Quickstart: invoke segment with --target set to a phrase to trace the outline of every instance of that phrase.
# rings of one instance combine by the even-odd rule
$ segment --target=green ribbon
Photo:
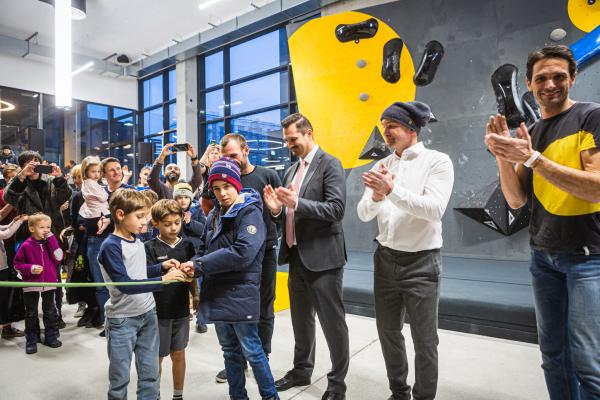
[[[54,283],[50,282],[30,282],[8,281],[0,281],[0,287],[18,287],[22,288],[37,287],[62,287],[66,288],[85,287],[117,286],[121,286],[152,285],[156,285],[173,283],[180,282],[175,280],[168,280],[164,281],[155,281],[133,282],[106,282],[98,283],[94,282],[74,283],[68,283],[58,282]]]

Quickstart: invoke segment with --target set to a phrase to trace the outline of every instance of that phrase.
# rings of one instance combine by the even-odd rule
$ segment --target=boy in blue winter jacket
[[[182,270],[204,276],[201,291],[200,311],[209,323],[214,323],[218,338],[224,354],[230,398],[235,400],[248,398],[245,387],[244,358],[249,362],[259,387],[259,391],[263,399],[279,399],[269,365],[258,334],[258,326],[260,310],[260,294],[259,290],[262,260],[264,255],[266,229],[263,221],[261,196],[252,189],[242,189],[239,166],[235,160],[228,158],[222,158],[213,164],[209,175],[208,182],[218,201],[215,208],[209,213],[203,234],[198,255],[193,261],[181,265]]]

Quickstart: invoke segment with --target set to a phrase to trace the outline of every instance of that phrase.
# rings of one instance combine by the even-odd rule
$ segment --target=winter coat
[[[57,283],[58,269],[63,259],[63,252],[55,235],[50,235],[46,240],[38,241],[30,237],[21,244],[14,259],[14,267],[21,275],[24,282],[44,282]],[[33,274],[31,271],[33,265],[40,265],[44,268],[41,274]],[[24,288],[24,292],[31,291],[38,291],[51,290],[55,288]]]
[[[224,322],[228,323],[241,322],[258,322],[260,313],[260,288],[261,270],[265,247],[266,229],[262,215],[262,202],[260,194],[252,189],[243,189],[235,202],[225,214],[221,215],[219,204],[210,212],[202,235],[199,252],[200,257],[194,259],[196,273],[204,276],[201,292],[201,314],[209,322]]]
[[[47,175],[43,175],[39,178],[42,182],[41,197],[31,181],[27,178],[22,182],[18,179],[12,179],[4,191],[4,200],[16,208],[17,215],[24,214],[30,215],[41,212],[49,216],[52,221],[52,232],[57,236],[64,227],[64,223],[60,209],[61,205],[70,199],[71,191],[66,179],[63,177],[52,177]],[[16,237],[17,242],[24,240],[29,234],[26,224],[18,230]]]
[[[199,205],[195,200],[190,206],[189,210],[187,210],[191,212],[191,219],[189,223],[185,223],[185,221],[183,221],[181,232],[181,236],[189,241],[193,244],[197,252],[199,250],[202,235],[206,222],[206,218],[202,209]]]

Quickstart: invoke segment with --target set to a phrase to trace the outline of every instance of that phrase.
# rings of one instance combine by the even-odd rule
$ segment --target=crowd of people
[[[225,368],[216,375],[217,382],[227,382],[231,399],[247,399],[244,370],[251,366],[263,399],[279,399],[278,392],[310,384],[315,361],[317,315],[333,362],[323,400],[344,400],[350,356],[342,288],[346,251],[342,222],[346,207],[346,175],[341,162],[318,146],[310,119],[298,112],[282,120],[283,138],[293,156],[299,158],[283,175],[250,162],[250,147],[242,134],[226,134],[219,144],[211,143],[200,158],[189,143],[186,152],[192,167],[190,182],[182,179],[180,165],[164,161],[175,153],[174,144],[167,144],[151,167],[142,167],[136,185],[130,185],[131,171],[114,158],[85,157],[80,164],[69,163],[67,176],[53,163],[47,171],[39,168],[44,159],[34,151],[23,151],[16,160],[11,150],[4,148],[0,160],[6,187],[0,190],[0,281],[22,280],[33,284],[22,291],[12,288],[0,288],[0,320],[3,338],[25,337],[25,353],[34,354],[39,342],[52,348],[61,347],[60,329],[65,326],[61,312],[63,293],[56,285],[65,269],[68,282],[96,282],[97,288],[69,287],[66,291],[68,303],[79,303],[77,326],[101,328],[100,336],[108,337],[108,399],[126,399],[132,358],[136,357],[138,399],[159,399],[162,359],[172,358],[173,399],[182,399],[185,376],[185,352],[189,339],[191,310],[196,313],[195,330],[202,334],[213,323],[223,352]],[[565,46],[552,46],[529,54],[526,83],[540,104],[542,119],[529,128],[522,124],[513,138],[502,115],[491,117],[484,141],[497,160],[502,190],[509,204],[516,208],[531,202],[532,275],[544,372],[551,400],[600,398],[600,371],[598,307],[600,232],[597,216],[600,199],[600,164],[596,142],[600,141],[600,105],[572,101],[568,95],[576,74],[572,53]],[[454,179],[453,165],[448,155],[426,148],[418,135],[433,116],[428,105],[420,102],[394,102],[381,115],[384,138],[392,153],[363,174],[364,193],[356,208],[361,221],[377,220],[379,232],[374,259],[374,291],[377,327],[392,395],[388,400],[435,399],[438,379],[438,310],[442,264],[442,219],[451,196]],[[269,365],[274,324],[276,265],[289,264],[289,291],[294,340],[293,368],[275,381]],[[415,386],[407,385],[409,366],[402,331],[407,311],[415,350]],[[37,312],[41,297],[44,329],[43,341]],[[25,319],[24,334],[10,323]]]

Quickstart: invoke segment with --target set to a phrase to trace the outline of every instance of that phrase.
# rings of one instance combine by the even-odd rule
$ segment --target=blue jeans
[[[206,325],[207,322],[202,314],[201,313],[199,308],[198,311],[196,313],[196,326],[198,327],[201,325]],[[197,284],[199,292],[200,292],[201,285],[203,278],[201,275],[200,277],[196,278],[197,280]]]
[[[108,400],[127,399],[127,388],[130,381],[130,372],[132,356],[135,352],[136,371],[138,375],[137,392],[137,399],[158,399],[160,391],[159,360],[159,337],[156,310],[152,310],[136,317],[120,318],[108,318],[106,325],[106,335],[108,343],[109,371],[109,381]]]
[[[105,282],[101,272],[98,260],[98,256],[101,244],[103,240],[101,238],[94,236],[89,236],[87,239],[87,257],[92,280],[95,282]],[[106,286],[96,287],[96,297],[99,309],[99,316],[100,322],[104,322],[105,318],[104,310],[105,304],[109,298],[109,293]]]
[[[245,388],[244,359],[248,361],[252,369],[259,387],[260,396],[264,399],[279,399],[274,382],[268,361],[263,350],[261,341],[258,334],[258,323],[214,323],[219,342],[224,353],[225,369],[227,373],[227,381],[229,385],[229,395],[232,400],[244,400],[248,399],[247,393]]]
[[[540,349],[542,354],[542,363],[547,387],[551,400],[583,400],[600,399],[600,255],[580,255],[558,254],[533,250],[531,268]]]

